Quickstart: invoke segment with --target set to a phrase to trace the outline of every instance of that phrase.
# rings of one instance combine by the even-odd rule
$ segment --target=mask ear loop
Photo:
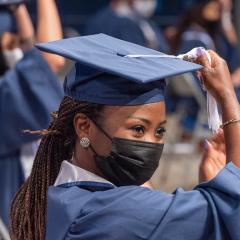
[[[91,119],[90,119],[97,127],[100,131],[101,130],[104,135],[112,142],[114,141],[112,139],[107,132],[95,121]]]
[[[94,120],[90,119],[100,131],[102,131],[103,134],[112,142],[114,141],[112,139],[107,132]],[[90,143],[89,147],[93,152],[96,156],[99,156],[93,147],[91,143]]]

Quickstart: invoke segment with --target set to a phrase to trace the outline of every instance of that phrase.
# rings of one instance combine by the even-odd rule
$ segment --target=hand
[[[228,100],[235,100],[236,98],[233,85],[232,82],[230,73],[227,65],[225,61],[218,55],[214,52],[210,50],[207,52],[209,52],[211,59],[211,66],[206,55],[203,55],[197,58],[196,62],[204,66],[204,67],[200,72],[202,79],[203,77],[204,84],[207,90],[213,95],[220,105],[224,102]]]
[[[225,144],[223,131],[221,128],[218,133],[209,141],[205,141],[205,152],[202,161],[200,165],[199,178],[199,182],[203,182],[208,181],[212,179],[223,169],[226,164]]]

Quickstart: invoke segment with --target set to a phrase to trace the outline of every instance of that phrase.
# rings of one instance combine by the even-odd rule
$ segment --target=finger
[[[208,50],[208,52],[211,58],[211,65],[213,68],[218,65],[222,60],[223,62],[223,59],[215,52],[211,50]]]
[[[218,144],[224,143],[224,133],[222,129],[220,128],[216,134],[214,135],[210,141]]]
[[[218,152],[219,151],[223,153],[226,154],[226,148],[225,144],[220,144],[218,148]]]
[[[216,150],[221,152],[225,154],[225,142],[223,130],[221,130],[223,129],[219,130],[217,134],[210,140],[211,143],[215,149]]]
[[[206,158],[211,155],[214,150],[214,147],[210,141],[206,140],[204,142],[204,148],[205,152],[204,153],[204,157]]]
[[[204,55],[199,56],[196,60],[195,62],[202,65],[206,68],[211,68],[211,65],[208,58],[206,54],[202,54]]]

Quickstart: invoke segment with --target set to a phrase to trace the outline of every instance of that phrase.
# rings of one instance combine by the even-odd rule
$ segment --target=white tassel
[[[214,97],[207,91],[207,107],[208,119],[208,123],[209,127],[214,133],[217,132],[220,127],[222,123],[218,110],[217,102],[216,101]],[[182,55],[179,55],[180,58],[185,59],[192,61],[194,61],[198,57],[204,54],[206,54],[211,65],[211,58],[209,54],[204,48],[200,47],[192,49],[190,52]],[[203,89],[206,91],[205,87],[203,85]]]
[[[217,132],[220,127],[222,123],[222,122],[220,118],[218,110],[217,103],[214,97],[208,92],[207,93],[207,104],[208,120],[208,124],[210,129],[215,133]]]

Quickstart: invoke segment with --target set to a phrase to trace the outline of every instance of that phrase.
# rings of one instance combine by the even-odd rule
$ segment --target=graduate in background
[[[163,148],[166,118],[164,97],[165,77],[201,69],[200,65],[161,55],[159,52],[101,34],[89,36],[62,40],[56,42],[37,45],[40,49],[67,57],[77,62],[67,77],[64,84],[65,96],[48,129],[38,132],[44,135],[34,162],[33,169],[29,178],[15,197],[11,210],[11,222],[12,238],[16,240],[49,239],[120,240],[127,239],[132,240],[149,239],[153,240],[166,239],[190,240],[204,239],[208,240],[240,239],[239,225],[240,213],[239,201],[240,197],[240,116],[239,107],[226,63],[215,53],[210,51],[212,66],[205,55],[196,60],[204,66],[201,72],[206,88],[216,99],[222,109],[223,117],[223,128],[210,142],[206,142],[206,152],[202,162],[200,174],[200,183],[194,190],[186,192],[182,189],[178,189],[172,195],[138,186],[151,178],[159,163]],[[155,58],[147,57],[134,58],[131,54],[155,55]]]
[[[62,98],[62,90],[59,81],[54,73],[58,72],[64,62],[64,58],[48,54],[40,54],[33,46],[35,42],[35,37],[37,42],[43,42],[61,39],[62,35],[61,25],[54,0],[41,0],[37,2],[38,12],[38,19],[36,35],[31,21],[25,5],[18,1],[0,1],[1,8],[0,13],[0,67],[1,71],[0,82],[0,142],[0,216],[7,226],[11,200],[16,192],[30,173],[33,159],[37,148],[36,143],[39,137],[33,137],[24,135],[23,130],[28,129],[38,129],[47,126],[50,120],[49,114],[57,108]]]
[[[193,48],[202,46],[206,49],[210,49],[216,51],[222,58],[226,60],[230,70],[233,82],[236,82],[240,72],[240,59],[238,55],[237,45],[230,42],[223,30],[222,17],[223,9],[220,0],[198,0],[189,5],[181,18],[180,18],[178,26],[176,28],[176,34],[174,38],[174,42],[172,52],[175,54],[181,54],[189,51]],[[186,115],[180,120],[184,131],[182,138],[188,140],[192,138],[195,128],[199,111],[199,104],[195,98],[190,96],[182,97],[184,96],[179,96],[177,92],[172,92],[173,96],[176,100],[171,104],[176,108],[183,108]]]
[[[111,36],[147,47],[165,52],[168,52],[168,46],[161,31],[149,18],[154,14],[157,4],[157,0],[109,0],[108,6],[101,10],[87,22],[85,32],[84,30],[84,35],[96,34],[99,33],[104,33]]]

